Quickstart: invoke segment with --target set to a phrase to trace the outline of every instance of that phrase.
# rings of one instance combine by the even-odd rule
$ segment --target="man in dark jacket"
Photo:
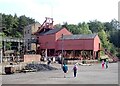
[[[64,73],[64,79],[66,76],[66,74],[68,70],[68,67],[65,63],[62,68]]]

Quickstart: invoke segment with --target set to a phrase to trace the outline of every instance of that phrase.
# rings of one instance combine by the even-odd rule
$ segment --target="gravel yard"
[[[84,66],[78,65],[79,71],[78,69],[77,77],[75,78],[73,77],[73,73],[72,69],[73,65],[68,65],[69,70],[67,74],[67,76],[68,77],[64,78],[63,72],[61,68],[61,65],[59,64],[53,63],[55,64],[51,64],[52,67],[56,67],[57,69],[58,70],[46,71],[33,72],[25,73],[17,73],[9,75],[2,75],[2,83],[5,84],[118,84],[118,63],[111,63],[109,64],[109,68],[107,69],[103,69],[101,68],[101,64],[94,64],[90,66]]]

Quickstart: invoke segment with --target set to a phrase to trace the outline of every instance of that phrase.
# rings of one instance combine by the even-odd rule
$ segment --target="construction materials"
[[[5,73],[8,74],[13,74],[15,72],[15,68],[13,67],[5,67]]]
[[[58,69],[45,64],[34,64],[30,63],[32,64],[27,64],[25,68],[29,70],[44,71],[55,70],[56,70]]]

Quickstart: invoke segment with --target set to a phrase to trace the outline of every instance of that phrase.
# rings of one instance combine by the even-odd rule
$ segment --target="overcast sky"
[[[62,24],[64,22],[72,23],[76,24],[83,21],[88,22],[90,19],[91,21],[96,19],[102,22],[106,22],[106,21],[110,22],[112,18],[113,19],[118,19],[118,1],[120,0],[0,0],[0,11],[1,13],[10,14],[14,15],[16,13],[18,16],[23,15],[27,15],[25,16],[33,18],[37,21],[41,23],[45,20],[45,17],[53,17],[55,23],[60,23]]]

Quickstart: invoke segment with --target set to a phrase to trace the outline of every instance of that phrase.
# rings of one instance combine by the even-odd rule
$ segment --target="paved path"
[[[110,63],[108,69],[102,69],[100,64],[95,64],[91,66],[80,66],[79,64],[79,70],[76,78],[73,77],[73,73],[72,69],[73,65],[69,65],[69,70],[67,74],[67,76],[65,79],[63,76],[63,72],[60,68],[60,65],[54,65],[56,64],[52,65],[55,66],[59,68],[59,70],[49,71],[34,72],[26,73],[18,73],[10,75],[3,75],[2,78],[2,83],[5,84],[118,84],[118,64],[116,63]]]

